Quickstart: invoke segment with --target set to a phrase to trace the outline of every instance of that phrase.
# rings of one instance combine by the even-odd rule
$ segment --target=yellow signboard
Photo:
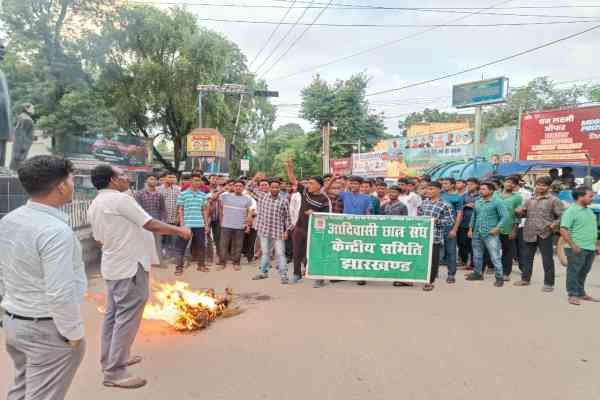
[[[419,123],[411,125],[407,130],[407,137],[413,137],[429,135],[440,133],[450,133],[448,132],[467,130],[471,128],[470,122],[448,122],[446,123]]]
[[[225,145],[225,139],[216,129],[208,128],[199,128],[192,131],[187,135],[186,145],[186,155],[192,157],[220,157],[224,158],[226,156]]]

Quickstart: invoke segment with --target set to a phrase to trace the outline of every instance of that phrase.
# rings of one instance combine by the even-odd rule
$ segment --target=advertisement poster
[[[520,160],[545,161],[580,162],[587,162],[586,153],[590,155],[593,164],[600,164],[600,106],[577,108],[539,112],[526,113],[522,115],[520,143]]]
[[[515,160],[516,142],[517,130],[515,126],[510,126],[506,127],[501,127],[487,130],[484,134],[482,145],[480,147],[480,155],[493,164],[506,163],[511,162]]]
[[[405,153],[405,161],[408,167],[414,169],[422,169],[448,161],[453,161],[466,160],[473,157],[473,146],[474,136],[473,131],[469,128],[451,132],[430,134],[422,136],[407,137]]]
[[[146,166],[146,162],[148,157],[146,142],[145,138],[127,135],[116,135],[108,137],[101,135],[96,136],[69,136],[65,138],[64,149],[65,156],[74,162],[76,168],[83,170],[90,170],[100,163],[108,163],[120,166],[127,170],[147,170],[151,168]]]
[[[386,163],[386,171],[385,178],[398,178],[407,176],[409,172],[406,164],[404,160],[404,153],[406,145],[406,138],[402,137],[390,139],[381,141],[374,146],[374,152],[385,152],[384,159]]]
[[[385,177],[387,173],[387,164],[386,160],[387,156],[387,152],[372,152],[370,153],[356,153],[352,154],[352,174],[364,177],[372,178],[381,177]]]
[[[189,157],[218,157],[225,158],[225,139],[216,129],[206,128],[193,129],[187,136],[186,141],[186,152]]]
[[[348,157],[349,158],[345,158],[335,159],[330,161],[330,170],[333,175],[347,176],[352,174],[352,158]]]
[[[330,279],[421,282],[426,283],[429,279],[433,238],[433,219],[424,217],[372,216],[315,213],[310,216],[308,241],[307,277],[314,279]]]

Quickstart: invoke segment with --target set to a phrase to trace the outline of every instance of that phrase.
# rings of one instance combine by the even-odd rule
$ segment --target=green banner
[[[425,283],[429,281],[430,267],[433,239],[433,219],[425,217],[378,216],[314,213],[310,218],[308,238],[308,254],[307,277],[314,279],[329,279],[420,282]]]

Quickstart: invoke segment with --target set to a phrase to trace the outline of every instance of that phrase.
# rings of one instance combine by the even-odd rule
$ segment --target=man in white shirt
[[[105,386],[124,388],[137,388],[145,385],[147,380],[132,376],[126,368],[130,365],[141,362],[141,357],[130,358],[130,350],[138,330],[149,293],[149,282],[148,273],[151,265],[158,262],[153,233],[164,235],[177,235],[188,241],[192,235],[189,228],[173,226],[153,219],[133,198],[125,194],[129,185],[128,177],[121,169],[108,165],[98,165],[91,173],[92,184],[100,191],[87,211],[94,238],[102,247],[101,274],[107,285],[107,309],[102,329],[101,358]]]
[[[11,212],[0,220],[0,297],[4,311],[3,321],[7,352],[13,361],[16,376],[7,396],[8,400],[27,399],[64,399],[85,352],[84,328],[80,309],[87,287],[87,283],[79,240],[67,222],[67,216],[58,208],[72,201],[74,185],[72,172],[74,168],[71,162],[55,156],[37,156],[24,161],[18,169],[19,180],[30,198],[27,204]]]
[[[414,191],[416,185],[414,181],[407,178],[402,178],[398,180],[401,193],[399,197],[400,201],[405,204],[408,210],[408,216],[417,216],[417,209],[421,204],[422,200],[420,196]]]

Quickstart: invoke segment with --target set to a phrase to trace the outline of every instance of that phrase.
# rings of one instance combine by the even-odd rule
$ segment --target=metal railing
[[[76,230],[88,227],[90,226],[87,216],[87,212],[90,205],[92,201],[91,199],[74,199],[74,201],[62,207],[62,211],[66,214],[68,218],[68,222],[72,229]]]

